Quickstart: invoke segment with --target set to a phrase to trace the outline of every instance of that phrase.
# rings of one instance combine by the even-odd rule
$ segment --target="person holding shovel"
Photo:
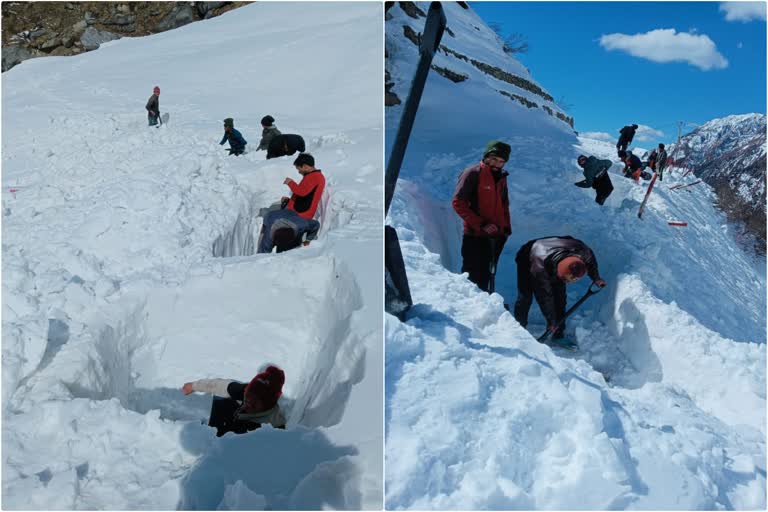
[[[530,307],[534,296],[547,322],[547,332],[556,340],[562,340],[564,336],[566,311],[566,285],[579,281],[586,273],[599,288],[606,287],[606,282],[600,277],[597,261],[592,251],[585,243],[569,236],[543,238],[532,240],[523,245],[516,255],[518,296],[514,308],[514,317],[523,327],[527,326]]]
[[[461,251],[463,260],[461,271],[469,273],[469,279],[484,291],[492,293],[492,282],[495,275],[496,263],[511,232],[511,227],[507,181],[508,172],[503,169],[504,164],[509,160],[511,149],[509,145],[497,140],[488,143],[483,154],[482,161],[466,169],[461,173],[452,202],[453,208],[462,219],[464,224],[464,232]]]

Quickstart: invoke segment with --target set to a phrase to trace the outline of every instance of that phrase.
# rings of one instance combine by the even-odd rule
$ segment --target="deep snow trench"
[[[381,267],[381,125],[380,85],[384,74],[373,55],[382,55],[381,38],[371,37],[371,26],[381,30],[380,7],[372,4],[307,4],[298,11],[288,3],[255,4],[162,34],[114,41],[82,56],[32,59],[3,74],[3,128],[3,175],[3,472],[3,509],[380,509],[382,492],[381,369],[382,353],[380,288],[370,269]],[[258,212],[289,192],[283,179],[299,179],[291,156],[268,160],[256,149],[261,134],[260,119],[269,112],[284,133],[300,133],[327,179],[318,240],[283,254],[253,254],[261,223]],[[287,375],[281,405],[289,417],[287,431],[265,427],[247,435],[217,437],[207,423],[212,397],[199,394],[184,396],[179,389],[186,382],[211,376],[248,382],[268,362],[282,367]],[[247,154],[231,158],[219,143],[225,117],[232,117],[249,144]],[[161,86],[161,112],[171,112],[168,124],[149,129],[143,107],[154,84]],[[264,80],[264,68],[282,81]],[[304,76],[313,76],[312,95],[308,90]]]

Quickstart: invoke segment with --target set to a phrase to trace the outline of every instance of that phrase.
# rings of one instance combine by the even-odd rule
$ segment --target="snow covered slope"
[[[615,149],[609,143],[577,138],[568,123],[540,106],[557,109],[540,95],[534,108],[499,94],[502,84],[450,54],[439,56],[435,64],[466,73],[467,79],[457,83],[435,72],[429,75],[389,218],[398,230],[415,305],[404,323],[389,315],[386,321],[386,503],[388,508],[441,509],[740,509],[765,507],[765,262],[740,252],[722,214],[712,206],[714,194],[705,184],[673,191],[669,187],[696,180],[673,168],[652,193],[642,221],[636,215],[646,187],[620,177],[618,163],[610,170],[615,190],[603,208],[594,203],[594,191],[572,186],[583,177],[574,160],[581,152],[615,160]],[[535,341],[545,322],[534,305],[528,333],[503,307],[516,299],[515,252],[531,238],[569,234],[584,241],[593,248],[608,287],[585,304],[568,322],[568,333],[582,345],[578,354],[557,352]],[[495,295],[482,294],[460,271],[461,225],[449,202],[460,170],[478,161],[486,143],[496,137],[511,143],[509,187],[513,232],[499,261]],[[493,32],[471,11],[451,2],[444,5],[452,36],[446,33],[442,44],[474,61],[490,63],[535,84],[517,61],[503,54]],[[389,75],[394,93],[404,100],[418,56],[402,25],[419,32],[425,21],[408,15],[398,2],[386,24]],[[387,145],[394,136],[402,107],[387,108]],[[569,286],[570,304],[584,293],[587,282]],[[669,220],[687,221],[686,228],[669,227]],[[529,89],[507,89],[523,97]]]
[[[762,114],[743,114],[712,120],[699,127],[693,132],[681,138],[680,142],[671,146],[670,155],[679,165],[692,169],[694,174],[713,187],[718,197],[720,206],[734,219],[745,223],[747,230],[757,237],[761,246],[765,246],[766,214],[766,116]]]
[[[259,509],[380,508],[382,492],[382,214],[381,36],[381,7],[374,3],[257,3],[214,19],[149,37],[115,41],[83,56],[29,60],[2,75],[3,214],[2,475],[3,509]],[[260,224],[257,212],[288,193],[284,177],[299,178],[290,156],[266,161],[264,152],[255,152],[260,136],[260,118],[272,113],[283,133],[301,133],[327,179],[320,238],[311,245],[279,255],[253,255]],[[228,435],[220,439],[200,420],[207,420],[211,397],[181,394],[182,383],[207,376],[247,380],[270,361],[286,370],[282,404],[290,422],[286,431],[264,428],[244,436]],[[224,117],[231,117],[250,145],[248,154],[229,158],[219,143]],[[147,128],[144,103],[155,84],[161,86],[160,110],[172,114],[167,127]]]

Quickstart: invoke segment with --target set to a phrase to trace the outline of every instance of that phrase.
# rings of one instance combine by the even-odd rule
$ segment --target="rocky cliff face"
[[[61,56],[74,55],[99,48],[101,43],[122,37],[143,36],[176,28],[191,22],[211,18],[250,2],[6,2],[2,2],[2,71],[6,71],[24,60],[44,56]]]
[[[766,238],[766,116],[762,114],[743,114],[730,116],[709,121],[671,146],[670,155],[678,165],[692,169],[694,174],[713,187],[717,193],[719,205],[731,219],[743,223],[747,232],[759,239],[764,250]]]
[[[573,128],[574,120],[555,104],[552,96],[537,83],[522,64],[503,50],[504,43],[471,9],[465,2],[459,2],[460,10],[450,10],[447,15],[447,27],[438,51],[433,61],[432,70],[444,78],[457,84],[470,83],[488,85],[504,101],[512,101],[528,109],[539,109]],[[407,91],[398,76],[393,60],[400,58],[405,50],[403,46],[412,45],[418,47],[429,4],[425,2],[385,2],[386,44],[385,106],[399,105]]]

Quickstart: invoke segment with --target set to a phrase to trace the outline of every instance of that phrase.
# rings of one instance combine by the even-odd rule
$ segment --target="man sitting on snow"
[[[536,239],[529,241],[521,247],[516,256],[518,296],[514,308],[514,317],[523,327],[527,326],[530,308],[534,295],[547,322],[549,331],[553,333],[555,341],[564,337],[565,325],[564,319],[566,307],[566,284],[574,283],[587,274],[601,288],[607,285],[599,274],[596,258],[590,248],[581,241],[568,236]]]
[[[306,232],[308,241],[314,239],[319,229],[319,222],[313,219],[323,193],[325,185],[325,179],[321,170],[315,168],[315,159],[308,153],[301,153],[294,162],[294,166],[302,176],[301,183],[296,183],[292,178],[287,178],[283,181],[293,193],[291,197],[283,197],[281,202],[283,206],[279,209],[273,208],[265,215],[258,244],[258,253],[269,253],[276,244],[279,252],[297,247],[301,244],[301,238]]]
[[[286,420],[278,405],[285,379],[284,372],[275,366],[268,366],[264,371],[258,374],[247,384],[229,379],[203,379],[186,383],[182,386],[182,392],[186,395],[196,392],[202,392],[214,395],[212,405],[209,426],[217,428],[217,436],[221,437],[227,432],[242,434],[260,428],[261,424],[268,423],[276,428],[285,429]]]

